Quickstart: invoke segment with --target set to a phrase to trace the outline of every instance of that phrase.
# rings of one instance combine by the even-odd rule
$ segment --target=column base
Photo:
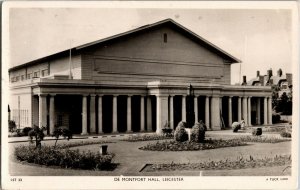
[[[89,135],[89,133],[81,133],[81,135]]]

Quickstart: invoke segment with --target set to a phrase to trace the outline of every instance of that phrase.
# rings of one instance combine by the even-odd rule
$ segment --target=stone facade
[[[70,51],[68,50],[9,69],[11,98],[10,105],[12,112],[12,117],[20,128],[34,125],[47,126],[48,133],[52,133],[55,126],[65,126],[70,128],[74,133],[83,134],[153,131],[160,133],[163,126],[167,123],[174,129],[178,122],[186,119],[187,108],[191,107],[194,111],[196,121],[203,120],[211,130],[219,130],[223,127],[229,127],[233,121],[240,121],[243,117],[247,125],[266,124],[271,125],[271,88],[267,86],[230,86],[230,65],[240,61],[172,20],[168,19],[105,39],[74,48]],[[193,88],[193,100],[188,102],[187,91],[190,84]],[[27,75],[32,73],[33,77]]]

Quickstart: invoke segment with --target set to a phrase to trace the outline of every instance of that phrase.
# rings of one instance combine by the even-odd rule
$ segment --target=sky
[[[261,74],[266,74],[267,70],[273,68],[273,75],[280,67],[283,71],[283,74],[292,72],[291,16],[291,11],[287,9],[201,9],[194,8],[190,9],[171,8],[167,9],[162,8],[158,9],[134,8],[11,8],[9,14],[9,48],[10,52],[9,67],[19,65],[63,50],[107,37],[139,27],[146,24],[150,24],[168,18],[170,18],[194,32],[244,62],[240,64],[233,64],[231,67],[231,83],[234,84],[240,81],[243,75],[246,75],[248,80],[256,76],[256,71],[259,70]]]

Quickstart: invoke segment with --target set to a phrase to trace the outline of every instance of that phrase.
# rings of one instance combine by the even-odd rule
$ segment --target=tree
[[[284,115],[291,115],[292,113],[292,96],[290,93],[289,96],[284,92],[279,99],[275,110],[277,111],[275,112],[280,112]]]
[[[56,147],[57,142],[60,136],[62,136],[68,140],[72,138],[72,133],[68,128],[64,127],[56,127],[55,132],[54,130],[52,137],[53,135],[56,139],[54,147]]]
[[[28,132],[28,135],[30,139],[30,142],[33,143],[35,138],[36,148],[39,148],[40,150],[41,146],[41,142],[44,138],[45,134],[44,136],[44,132],[46,129],[46,127],[43,127],[39,128],[39,126],[34,125],[33,129]]]

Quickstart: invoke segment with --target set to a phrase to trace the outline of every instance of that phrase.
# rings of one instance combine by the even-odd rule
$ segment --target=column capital
[[[141,97],[145,97],[147,95],[142,94],[144,95],[140,95]]]
[[[50,97],[53,97],[57,95],[55,94],[50,94],[49,93]]]
[[[168,96],[173,97],[176,95],[171,94]]]
[[[182,97],[186,97],[188,95],[183,94],[185,95],[182,95]]]
[[[128,94],[127,97],[132,97],[133,95],[132,94]]]
[[[227,96],[231,99],[234,97],[232,96]]]
[[[82,94],[83,97],[85,97],[89,96],[89,94]]]
[[[101,94],[97,94],[98,97],[103,97],[105,95]]]
[[[222,96],[218,95],[213,95],[210,97],[215,98],[220,98]]]
[[[248,98],[252,98],[252,96],[248,96]]]
[[[97,95],[95,94],[90,94],[91,97],[95,97]]]
[[[49,94],[44,94],[40,93],[40,94],[37,95],[41,97],[45,97]]]
[[[201,95],[198,94],[195,94],[194,97],[197,98]]]
[[[113,97],[118,97],[120,95],[118,94],[113,94]]]

